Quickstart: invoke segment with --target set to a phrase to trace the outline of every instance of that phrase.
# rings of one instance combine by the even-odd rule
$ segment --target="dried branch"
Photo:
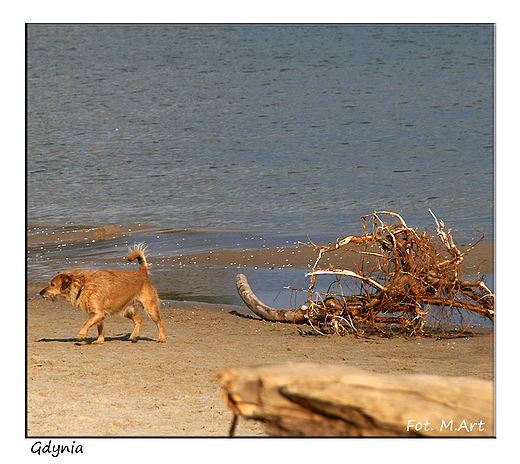
[[[372,331],[386,335],[390,334],[389,326],[396,325],[410,335],[425,333],[425,323],[446,325],[456,322],[453,318],[462,311],[475,316],[494,321],[494,295],[480,277],[474,281],[464,280],[460,266],[466,253],[460,251],[451,233],[430,209],[436,225],[435,234],[419,233],[409,227],[401,216],[390,211],[380,211],[361,217],[364,233],[357,236],[344,236],[337,239],[336,243],[327,245],[310,244],[318,254],[311,271],[306,274],[310,279],[306,304],[294,310],[275,310],[270,307],[266,319],[307,323],[320,333],[328,328],[336,332],[361,334]],[[361,257],[354,269],[320,268],[321,260],[328,252],[355,251]],[[315,290],[317,276],[332,276],[336,279],[325,294]],[[240,292],[247,305],[258,314],[259,301],[248,287],[251,294]],[[357,293],[346,295],[343,288],[357,289]],[[242,288],[245,280],[241,275]],[[260,302],[260,307],[267,306]],[[372,262],[368,264],[368,256]]]

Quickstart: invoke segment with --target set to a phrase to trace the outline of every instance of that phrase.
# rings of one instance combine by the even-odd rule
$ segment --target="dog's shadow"
[[[92,344],[97,338],[93,337],[89,337],[80,342],[77,338],[42,338],[37,340],[37,342],[53,342],[70,343],[74,343],[80,345],[88,345]],[[130,333],[124,335],[108,337],[105,337],[104,342],[119,341],[129,341],[132,343],[136,343],[139,341],[156,341],[148,337],[138,336],[136,340],[130,340]]]

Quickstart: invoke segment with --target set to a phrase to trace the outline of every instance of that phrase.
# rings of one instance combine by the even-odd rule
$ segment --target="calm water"
[[[393,209],[419,228],[431,226],[428,207],[453,227],[471,231],[471,225],[493,234],[493,28],[489,26],[313,26],[29,26],[28,35],[28,214],[31,221],[114,223],[147,223],[160,226],[308,230],[336,230],[341,234],[358,226],[360,216],[378,209]]]
[[[494,165],[493,102],[494,27],[490,26],[141,26],[39,26],[27,27],[27,122],[27,212],[30,223],[104,224],[145,224],[159,228],[230,229],[275,231],[297,231],[336,236],[360,232],[360,216],[383,208],[402,214],[411,227],[434,229],[428,207],[450,227],[473,236],[472,226],[485,231],[487,238],[493,238]],[[175,243],[161,244],[174,254]],[[204,271],[206,277],[218,270]],[[37,262],[29,271],[36,272]]]

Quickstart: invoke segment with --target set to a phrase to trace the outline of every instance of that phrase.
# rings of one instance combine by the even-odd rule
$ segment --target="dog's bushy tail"
[[[147,267],[147,262],[144,253],[146,249],[146,246],[142,243],[138,243],[140,244],[135,244],[133,248],[129,248],[130,254],[128,258],[129,261],[132,261],[136,259],[138,260],[140,268],[144,268],[146,271]]]

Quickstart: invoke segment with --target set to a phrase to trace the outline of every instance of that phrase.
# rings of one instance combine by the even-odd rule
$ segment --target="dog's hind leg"
[[[139,335],[140,329],[142,323],[142,319],[135,313],[135,310],[133,306],[129,306],[124,312],[124,316],[132,320],[135,324],[134,329],[130,337],[130,340],[135,341]]]
[[[163,321],[161,320],[159,311],[157,295],[154,288],[150,286],[151,290],[146,292],[146,294],[142,296],[141,301],[147,313],[156,324],[159,331],[159,337],[157,341],[159,343],[165,342],[166,340]]]

